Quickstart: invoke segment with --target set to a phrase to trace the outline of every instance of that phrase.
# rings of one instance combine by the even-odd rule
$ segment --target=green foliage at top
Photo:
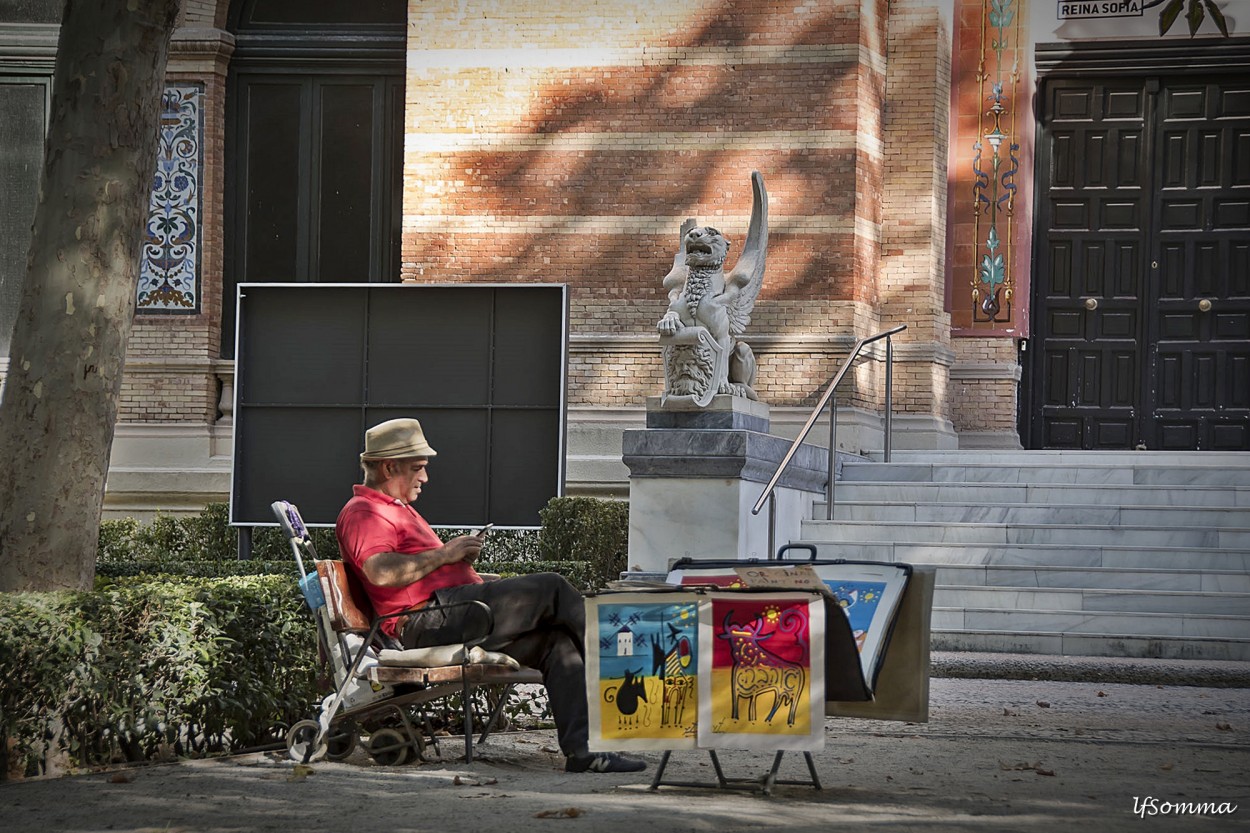
[[[200,515],[175,517],[158,513],[150,523],[142,524],[132,518],[102,521],[98,540],[97,565],[140,562],[147,564],[196,562],[230,562],[238,560],[238,530],[229,526],[228,507],[225,503],[208,504]],[[293,559],[290,548],[279,527],[258,527],[253,530],[252,559],[258,561],[287,561]],[[333,529],[310,529],[314,545],[321,558],[336,558],[338,553]]]
[[[273,574],[295,576],[297,572],[290,548],[278,528],[254,528],[251,560],[238,560],[237,530],[228,525],[228,508],[223,502],[209,505],[200,515],[177,517],[159,514],[147,525],[133,519],[109,520],[101,523],[96,575],[106,578],[146,575],[162,575],[214,577]],[[602,588],[626,567],[628,504],[587,498],[555,498],[540,512],[543,530],[492,530],[487,539],[477,568],[506,576],[546,571],[559,572],[585,592]],[[337,558],[339,553],[332,529],[314,529],[310,530],[319,558]],[[472,531],[467,529],[439,529],[437,534],[445,541]]]
[[[628,503],[580,497],[553,498],[540,513],[542,527],[539,539],[539,551],[542,558],[553,561],[585,561],[589,569],[587,590],[600,590],[610,581],[616,580],[627,565],[628,537]]]
[[[1190,36],[1194,38],[1208,14],[1224,37],[1230,37],[1226,19],[1215,0],[1158,0],[1166,3],[1160,13],[1159,23],[1160,27],[1160,35],[1165,35],[1184,11]],[[1160,3],[1150,3],[1147,8]]]

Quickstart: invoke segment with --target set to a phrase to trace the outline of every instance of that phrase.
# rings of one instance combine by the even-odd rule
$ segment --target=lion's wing
[[[741,255],[732,271],[726,278],[726,288],[734,290],[729,308],[730,330],[734,335],[741,335],[750,321],[750,317],[763,282],[768,243],[768,200],[762,176],[757,170],[752,175],[753,197],[753,208],[747,238]]]

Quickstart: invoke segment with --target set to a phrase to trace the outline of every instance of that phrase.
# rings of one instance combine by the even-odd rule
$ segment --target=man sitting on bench
[[[337,517],[336,534],[342,558],[360,579],[378,615],[420,610],[432,599],[441,605],[468,600],[483,601],[493,612],[494,624],[482,648],[505,653],[542,673],[568,772],[630,772],[645,769],[645,762],[614,753],[588,752],[588,716],[584,670],[584,603],[581,594],[558,573],[540,573],[484,583],[472,566],[483,546],[483,537],[462,535],[444,544],[412,506],[428,481],[427,464],[437,453],[428,443],[417,419],[394,419],[370,428],[365,434],[365,451],[360,455],[365,483],[353,487],[354,494]],[[484,623],[471,604],[447,611],[386,619],[381,629],[408,648],[456,643],[483,635]]]

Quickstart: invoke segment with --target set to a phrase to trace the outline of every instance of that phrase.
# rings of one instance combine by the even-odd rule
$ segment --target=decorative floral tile
[[[159,148],[137,290],[137,313],[194,314],[200,312],[201,194],[203,127],[201,112],[203,86],[199,84],[166,87],[162,98]]]

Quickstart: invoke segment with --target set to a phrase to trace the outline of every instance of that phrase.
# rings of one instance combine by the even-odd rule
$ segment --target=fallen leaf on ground
[[[1053,770],[1049,770],[1038,767],[1033,770],[1039,775],[1052,777],[1056,774]]]
[[[123,772],[116,772],[109,779],[111,783],[129,783],[133,780],[130,776]]]
[[[1225,722],[1221,722],[1216,724],[1217,730],[1224,731],[1232,731],[1231,724]]]
[[[581,810],[575,807],[561,808],[563,809],[541,811],[535,814],[534,818],[574,818],[578,817],[582,814]]]
[[[1097,697],[1106,697],[1109,695],[1104,691],[1098,691],[1097,693]]]
[[[1047,701],[1040,700],[1036,701],[1036,705],[1042,708],[1050,708],[1051,704]]]
[[[1007,708],[1004,708],[1003,711],[1004,716],[1017,716],[1019,715],[1018,711],[1011,710]]]
[[[302,780],[313,774],[315,770],[311,767],[303,764],[296,764],[287,780],[290,781],[297,781]]]
[[[480,786],[498,784],[497,778],[478,779],[465,779],[458,775],[453,777],[453,784],[457,786]]]
[[[1174,764],[1170,762],[1163,764],[1159,765],[1158,769],[1165,771],[1169,771],[1174,768]]]

